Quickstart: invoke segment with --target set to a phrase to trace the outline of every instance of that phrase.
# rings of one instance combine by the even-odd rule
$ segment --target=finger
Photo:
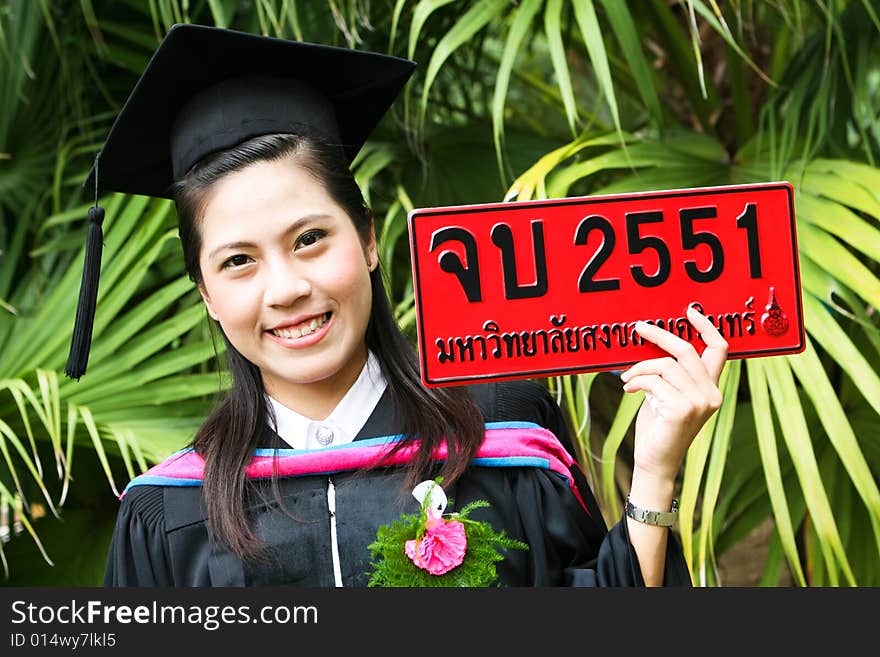
[[[659,376],[665,381],[671,384],[676,391],[688,399],[694,407],[706,410],[713,410],[719,408],[723,399],[721,393],[716,384],[709,379],[708,373],[704,372],[700,380],[694,381],[680,364],[670,357],[651,359],[638,363],[621,375],[621,379],[626,383],[641,376]],[[624,390],[629,391],[625,385]]]
[[[700,358],[715,385],[719,381],[721,372],[727,359],[728,349],[728,343],[710,321],[702,314],[692,306],[688,306],[687,315],[692,325],[697,329],[706,345]]]
[[[713,396],[707,397],[701,395],[693,396],[683,394],[662,377],[654,374],[645,374],[630,379],[623,387],[624,392],[634,392],[640,390],[645,392],[647,400],[656,414],[667,419],[683,419],[697,417],[707,417],[720,407],[722,399],[719,391],[715,387]]]
[[[673,385],[663,379],[661,376],[653,374],[648,374],[635,377],[629,380],[623,387],[624,391],[629,392],[634,392],[640,390],[652,395],[660,401],[664,403],[672,403],[684,396]]]
[[[635,326],[636,332],[646,340],[653,343],[673,356],[687,371],[695,381],[702,377],[706,377],[707,373],[705,365],[694,347],[688,342],[666,330],[643,321],[638,321]]]
[[[625,382],[637,376],[651,374],[659,375],[679,391],[684,394],[695,396],[699,393],[699,387],[697,383],[683,367],[674,359],[670,357],[644,360],[634,365],[628,370],[621,374],[621,379]]]

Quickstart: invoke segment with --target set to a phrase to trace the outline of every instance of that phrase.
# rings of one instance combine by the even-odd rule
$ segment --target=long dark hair
[[[367,348],[375,353],[388,383],[388,389],[405,436],[387,456],[416,442],[417,446],[405,485],[411,486],[430,471],[432,451],[446,441],[448,456],[440,472],[447,486],[461,476],[483,439],[483,415],[466,390],[458,388],[425,389],[421,384],[416,355],[395,321],[378,266],[371,273],[372,305],[365,338]],[[211,534],[244,560],[260,556],[260,544],[249,524],[244,506],[249,486],[245,470],[255,449],[264,440],[268,405],[260,370],[233,347],[221,327],[233,386],[226,397],[215,407],[194,437],[192,446],[206,461],[203,489]],[[199,256],[201,245],[200,220],[209,188],[224,176],[256,162],[291,158],[326,187],[331,197],[349,215],[363,243],[367,241],[373,217],[339,147],[314,138],[287,134],[276,134],[253,138],[231,149],[208,156],[194,166],[172,189],[179,216],[179,231],[187,270],[194,283],[202,284]]]

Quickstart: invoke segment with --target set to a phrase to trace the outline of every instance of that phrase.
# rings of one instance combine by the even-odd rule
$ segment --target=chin
[[[328,364],[324,358],[324,361],[320,366],[307,368],[273,369],[267,372],[271,379],[281,385],[307,385],[314,384],[329,380],[333,378],[344,369],[344,364]]]

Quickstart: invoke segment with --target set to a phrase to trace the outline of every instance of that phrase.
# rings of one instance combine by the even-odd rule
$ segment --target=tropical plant
[[[205,412],[205,397],[222,389],[219,374],[204,367],[215,351],[192,285],[181,273],[179,248],[175,249],[176,219],[170,202],[118,195],[103,200],[106,210],[104,259],[89,376],[78,382],[63,377],[82,269],[82,219],[88,210],[78,183],[108,126],[78,121],[75,107],[51,99],[68,97],[67,84],[85,85],[86,79],[71,79],[76,45],[56,32],[53,7],[26,2],[7,3],[2,34],[7,35],[3,121],[7,127],[3,149],[11,154],[0,176],[3,189],[3,259],[0,268],[0,350],[0,450],[4,463],[0,475],[0,506],[4,511],[7,537],[18,528],[27,530],[46,561],[67,560],[68,569],[46,572],[47,581],[94,582],[112,518],[107,504],[95,503],[93,486],[71,484],[75,480],[104,476],[100,500],[119,494],[119,463],[125,468],[122,483],[186,442]],[[65,516],[82,522],[39,524],[53,536],[53,558],[43,547],[32,519],[51,512],[54,516],[67,500]],[[84,570],[79,559],[68,559],[60,547],[85,535],[96,541],[96,547],[84,553],[93,559]],[[39,74],[28,84],[31,62]],[[16,551],[25,549],[20,540],[9,544]],[[0,542],[4,568],[9,567]],[[74,468],[84,455],[88,462]]]
[[[223,382],[218,378],[208,329],[190,283],[182,278],[173,211],[165,201],[108,197],[104,265],[90,371],[78,384],[61,378],[81,268],[82,221],[87,209],[78,187],[115,113],[164,32],[175,22],[190,21],[413,57],[421,65],[404,98],[355,162],[356,175],[377,217],[383,261],[402,326],[410,330],[414,321],[405,220],[408,209],[428,206],[780,180],[794,184],[808,349],[798,356],[730,361],[721,379],[726,401],[691,447],[681,479],[680,537],[697,584],[725,584],[718,564],[758,527],[773,528],[760,567],[762,585],[880,584],[880,494],[876,483],[880,452],[879,304],[880,138],[880,21],[871,0],[637,1],[595,0],[330,0],[326,3],[260,0],[246,5],[233,0],[52,3],[9,2],[2,17],[4,105],[0,111],[0,151],[11,155],[0,163],[3,259],[0,263],[0,498],[27,531],[46,542],[48,556],[79,574],[48,567],[26,536],[7,543],[15,583],[91,583],[104,556],[118,483],[185,443]],[[616,522],[626,485],[632,422],[642,398],[622,395],[611,374],[585,374],[554,379],[550,384],[572,413],[584,462],[608,522]],[[94,565],[85,569],[66,546],[86,534],[93,541]],[[41,508],[58,511],[64,501],[63,523],[31,514]]]
[[[772,514],[775,526],[763,582],[777,583],[783,555],[796,584],[877,584],[880,531],[880,495],[876,482],[876,417],[880,410],[876,308],[880,299],[877,275],[880,211],[877,122],[879,21],[870,3],[729,3],[726,16],[717,3],[696,0],[675,6],[665,3],[524,2],[514,10],[505,3],[478,2],[440,40],[428,65],[427,86],[438,61],[488,25],[499,27],[499,71],[491,108],[496,147],[502,162],[504,113],[510,75],[524,43],[550,51],[562,108],[576,137],[541,158],[514,180],[506,198],[527,199],[789,179],[795,186],[808,347],[802,355],[729,363],[720,382],[727,402],[706,426],[689,451],[682,481],[681,536],[691,570],[699,584],[719,583],[715,557]],[[601,500],[611,520],[619,514],[620,497],[614,474],[619,449],[641,401],[641,396],[622,399],[609,431],[600,442]],[[587,397],[595,375],[582,375],[559,384],[582,427],[587,426]],[[580,48],[582,76],[576,87],[567,64]],[[575,101],[577,86],[585,98],[598,98],[592,112],[578,111],[589,104]],[[645,40],[664,66],[647,64]],[[774,38],[779,51],[759,47],[763,40]],[[587,433],[581,432],[585,454],[593,450]],[[707,62],[716,75],[706,75]]]

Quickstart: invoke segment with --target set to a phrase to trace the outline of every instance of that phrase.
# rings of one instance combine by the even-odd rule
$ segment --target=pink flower
[[[446,521],[432,510],[429,510],[426,525],[426,532],[420,542],[413,539],[406,542],[405,547],[405,553],[416,565],[434,575],[441,575],[451,570],[462,563],[465,555],[467,543],[464,525],[456,520]]]

